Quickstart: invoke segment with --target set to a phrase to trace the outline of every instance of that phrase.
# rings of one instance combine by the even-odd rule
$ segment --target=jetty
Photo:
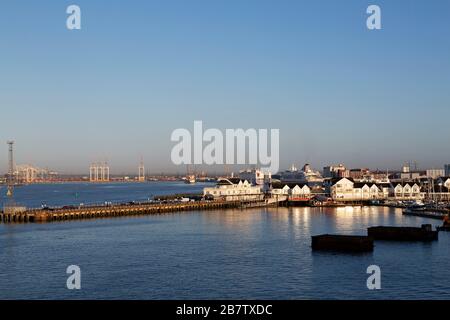
[[[195,201],[167,203],[134,203],[111,205],[69,207],[38,209],[33,209],[1,212],[0,217],[1,222],[6,223],[46,222],[69,220],[125,216],[146,215],[153,215],[186,211],[210,210],[221,209],[229,209],[231,208],[240,209],[273,205],[265,201],[224,201],[218,200],[216,201]]]
[[[323,235],[312,236],[312,241],[311,246],[313,250],[339,251],[352,252],[368,252],[373,251],[374,247],[374,243],[373,238],[368,236],[346,235],[335,235],[325,234]]]
[[[368,227],[368,236],[373,238],[376,240],[403,241],[431,241],[438,240],[438,231],[433,231],[431,224],[424,224],[420,227],[396,227],[386,226]]]

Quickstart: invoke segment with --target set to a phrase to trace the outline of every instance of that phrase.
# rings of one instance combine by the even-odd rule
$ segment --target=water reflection
[[[375,225],[419,225],[430,220],[417,217],[403,216],[401,210],[379,207],[344,207],[338,208],[280,207],[265,209],[186,212],[163,215],[114,219],[90,220],[40,225],[33,224],[8,226],[0,224],[0,238],[2,245],[0,252],[0,298],[74,298],[74,294],[65,289],[65,267],[76,262],[83,267],[86,281],[84,289],[76,293],[76,298],[171,299],[309,299],[313,298],[326,299],[449,298],[450,290],[448,283],[438,280],[450,264],[450,233],[442,233],[437,243],[395,243],[377,242],[373,253],[361,255],[311,252],[311,235],[328,233],[351,234],[365,234],[367,227]],[[366,287],[366,268],[371,264],[380,265],[383,275],[382,292],[369,291]]]

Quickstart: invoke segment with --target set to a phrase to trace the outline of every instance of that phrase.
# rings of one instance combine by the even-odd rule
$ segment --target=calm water
[[[198,212],[136,217],[62,222],[45,224],[0,225],[0,299],[30,298],[35,299],[77,299],[81,298],[104,299],[240,299],[244,298],[269,299],[450,299],[450,283],[447,278],[450,262],[450,233],[440,233],[438,242],[430,243],[399,243],[377,242],[373,253],[358,255],[311,252],[309,236],[323,233],[364,234],[367,227],[377,225],[403,225],[416,226],[425,222],[437,225],[440,221],[401,216],[401,210],[373,207],[356,208],[348,207],[333,209],[303,208],[284,208]],[[43,201],[50,205],[85,202],[143,200],[154,194],[199,191],[203,186],[191,186],[178,183],[150,183],[146,184],[120,184],[98,185],[74,184],[27,186],[17,190],[18,201],[31,206],[39,206]],[[66,267],[73,264],[80,265],[82,273],[82,290],[66,290]],[[366,267],[373,264],[380,266],[382,274],[382,290],[370,291],[366,288]]]

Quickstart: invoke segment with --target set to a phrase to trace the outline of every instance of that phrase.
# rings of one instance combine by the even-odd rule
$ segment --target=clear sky
[[[450,161],[450,0],[393,1],[364,0],[320,1],[255,0],[103,1],[96,0],[44,1],[3,0],[0,5],[0,141],[0,172],[6,171],[7,155],[6,139],[15,139],[17,163],[29,163],[70,173],[87,173],[90,162],[108,159],[112,173],[136,171],[140,156],[144,157],[147,169],[153,172],[185,170],[170,164],[170,151],[174,144],[170,140],[170,133],[177,128],[192,129],[194,120],[203,120],[205,126],[211,128],[280,128],[281,167],[309,162],[318,169],[327,164],[343,162],[350,167],[399,168],[405,160],[417,161],[420,167],[441,167]],[[82,12],[82,30],[70,31],[66,28],[66,7],[71,4],[80,5]],[[382,30],[370,31],[366,28],[366,9],[369,4],[378,4],[382,11]]]

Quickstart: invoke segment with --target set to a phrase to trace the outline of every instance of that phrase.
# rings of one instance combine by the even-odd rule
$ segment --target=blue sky
[[[29,163],[70,173],[84,173],[91,161],[108,159],[114,173],[135,171],[141,154],[149,171],[185,171],[170,164],[170,133],[177,128],[192,129],[194,120],[203,120],[205,128],[280,128],[281,167],[309,162],[318,168],[330,163],[342,162],[351,167],[399,168],[405,160],[417,161],[420,167],[441,167],[450,161],[448,142],[450,135],[450,2],[445,0],[423,1],[267,1],[263,0],[233,1],[218,0],[160,1],[39,1],[3,0],[0,11],[0,105],[1,111],[0,140],[15,139],[17,163]],[[66,7],[71,4],[80,5],[82,13],[82,29],[74,32],[66,29]],[[366,9],[369,4],[378,4],[382,11],[382,30],[370,31],[366,28]],[[0,149],[0,172],[6,171],[7,149],[6,143]]]

